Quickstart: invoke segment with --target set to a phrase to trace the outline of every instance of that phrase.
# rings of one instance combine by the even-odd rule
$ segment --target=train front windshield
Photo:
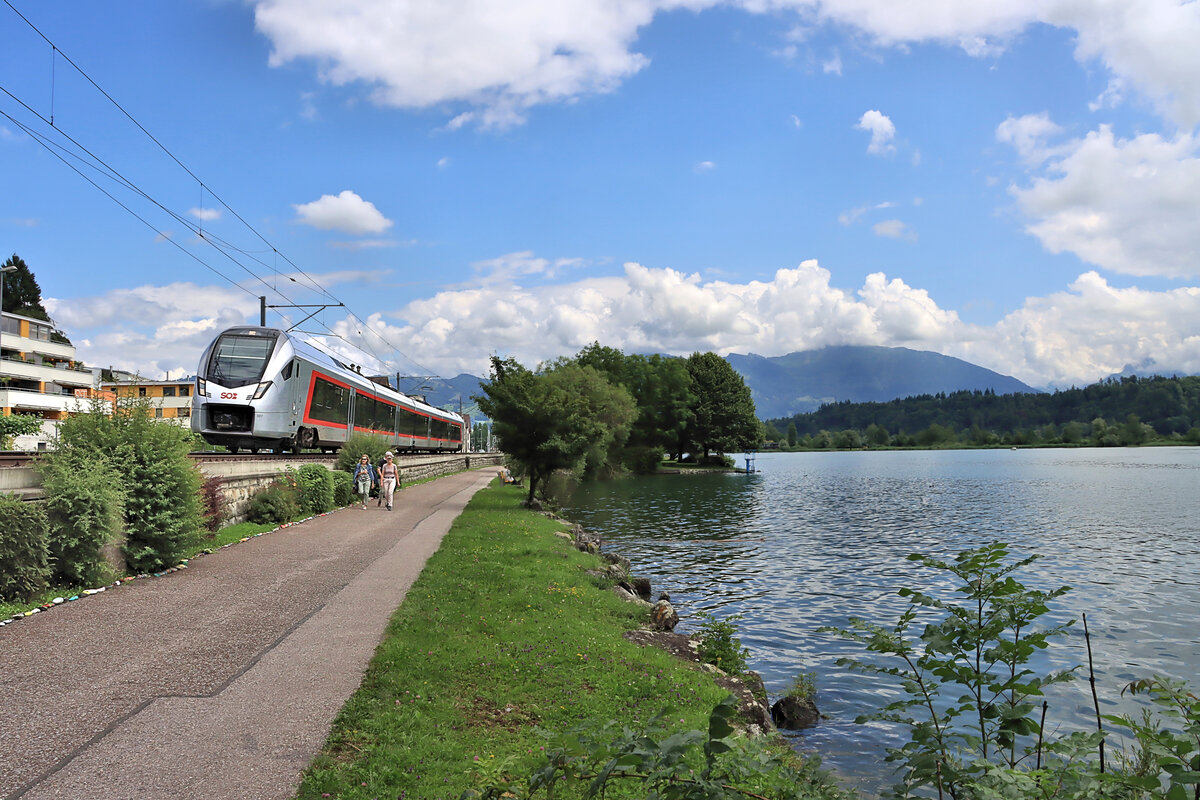
[[[276,342],[276,335],[252,335],[227,333],[221,336],[214,346],[207,367],[207,378],[229,389],[257,383],[261,380]]]

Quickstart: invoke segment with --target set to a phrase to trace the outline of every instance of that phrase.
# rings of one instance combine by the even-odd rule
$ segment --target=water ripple
[[[1119,687],[1152,671],[1192,680],[1200,669],[1200,639],[1194,619],[1200,596],[1200,448],[1143,448],[1139,449],[760,454],[755,475],[663,476],[579,486],[563,495],[567,515],[596,531],[681,606],[681,630],[694,629],[696,611],[742,615],[741,638],[773,696],[800,671],[817,671],[820,709],[830,719],[791,739],[797,748],[814,754],[868,794],[890,782],[883,748],[903,744],[903,733],[883,724],[855,725],[853,719],[895,698],[894,686],[836,665],[837,658],[863,655],[858,647],[815,630],[824,625],[844,627],[852,616],[890,625],[907,605],[896,593],[902,586],[919,585],[927,591],[949,591],[951,583],[903,559],[914,551],[948,559],[960,550],[998,540],[1009,543],[1014,554],[1043,556],[1023,571],[1021,581],[1034,588],[1074,587],[1049,614],[1054,623],[1088,615],[1104,704],[1123,710]],[[1052,708],[1066,730],[1091,724],[1090,696],[1080,701],[1077,687],[1056,687]],[[1087,661],[1082,629],[1078,626],[1042,656],[1037,668],[1067,668]]]

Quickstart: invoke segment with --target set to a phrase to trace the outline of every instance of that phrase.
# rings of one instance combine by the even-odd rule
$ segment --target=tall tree
[[[687,369],[691,377],[694,419],[684,432],[693,453],[700,452],[706,459],[712,452],[725,453],[755,448],[760,444],[761,432],[750,391],[741,375],[737,373],[727,361],[714,353],[692,353],[687,360]]]
[[[14,266],[17,270],[0,274],[3,284],[3,311],[48,322],[53,325],[53,321],[43,306],[40,287],[28,265],[15,253],[1,266],[6,267]],[[53,341],[69,344],[69,339],[56,326],[50,335]]]

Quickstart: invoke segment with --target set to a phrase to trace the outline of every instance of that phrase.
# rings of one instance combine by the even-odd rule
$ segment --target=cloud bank
[[[1073,31],[1079,63],[1102,66],[1112,78],[1103,102],[1114,102],[1130,88],[1149,99],[1161,115],[1188,129],[1200,123],[1200,48],[1200,11],[1186,0],[933,0],[914,5],[888,0],[509,0],[501,9],[486,0],[341,0],[337,4],[310,0],[256,0],[255,25],[272,43],[270,63],[277,66],[300,60],[314,62],[323,80],[336,86],[366,86],[374,103],[402,108],[463,107],[451,123],[501,127],[522,123],[531,107],[614,90],[650,63],[633,49],[640,31],[662,13],[685,8],[694,11],[733,6],[749,13],[791,14],[784,26],[845,26],[856,30],[880,48],[931,42],[957,47],[973,57],[996,57],[1023,31],[1039,23]],[[826,72],[844,68],[839,58]]]
[[[364,333],[358,323],[339,322],[331,326],[345,341],[392,360],[380,338],[440,375],[486,374],[490,354],[510,355],[529,365],[574,353],[594,340],[630,352],[684,355],[697,351],[752,353],[768,356],[840,344],[902,346],[952,355],[1039,386],[1083,385],[1148,360],[1181,373],[1200,374],[1200,286],[1161,291],[1114,287],[1093,270],[1080,275],[1065,291],[1031,299],[990,327],[964,323],[954,310],[941,308],[928,292],[882,273],[871,274],[856,291],[833,286],[830,272],[813,259],[776,272],[771,280],[731,283],[629,262],[621,275],[532,287],[513,283],[574,261],[518,253],[490,262],[506,279],[500,283],[484,273],[478,286],[443,291],[387,314],[373,313],[366,323],[373,333]],[[74,340],[88,365],[138,369],[148,376],[193,371],[202,348],[225,326],[257,321],[257,299],[239,290],[180,283],[115,291],[94,298],[47,299],[47,309]],[[386,371],[396,371],[395,363],[374,363],[370,356],[344,348],[347,359]],[[367,276],[331,275],[332,281],[363,280]]]

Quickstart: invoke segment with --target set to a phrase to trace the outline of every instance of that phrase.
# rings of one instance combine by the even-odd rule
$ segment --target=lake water
[[[630,557],[636,574],[652,578],[655,593],[668,591],[682,616],[679,632],[694,632],[696,610],[720,617],[741,613],[740,636],[773,701],[799,671],[816,671],[819,709],[829,719],[791,739],[798,750],[819,754],[825,764],[869,797],[893,782],[883,749],[902,744],[908,736],[881,724],[855,725],[854,718],[887,702],[893,695],[889,685],[836,665],[839,656],[865,656],[861,647],[815,630],[824,624],[845,627],[851,615],[890,627],[906,606],[898,588],[946,589],[951,583],[903,558],[913,551],[948,558],[964,549],[999,540],[1009,544],[1013,554],[1043,556],[1016,576],[1029,588],[1074,587],[1053,607],[1049,621],[1063,621],[1087,614],[1103,711],[1127,710],[1119,690],[1131,679],[1156,673],[1200,682],[1200,447],[1049,450],[908,451],[758,454],[755,474],[658,476],[588,484],[564,491],[565,515],[604,536],[606,548]],[[1095,719],[1085,671],[1082,678],[1051,694],[1047,726],[1089,727]],[[1055,667],[1088,663],[1082,628],[1078,623],[1042,660]]]

